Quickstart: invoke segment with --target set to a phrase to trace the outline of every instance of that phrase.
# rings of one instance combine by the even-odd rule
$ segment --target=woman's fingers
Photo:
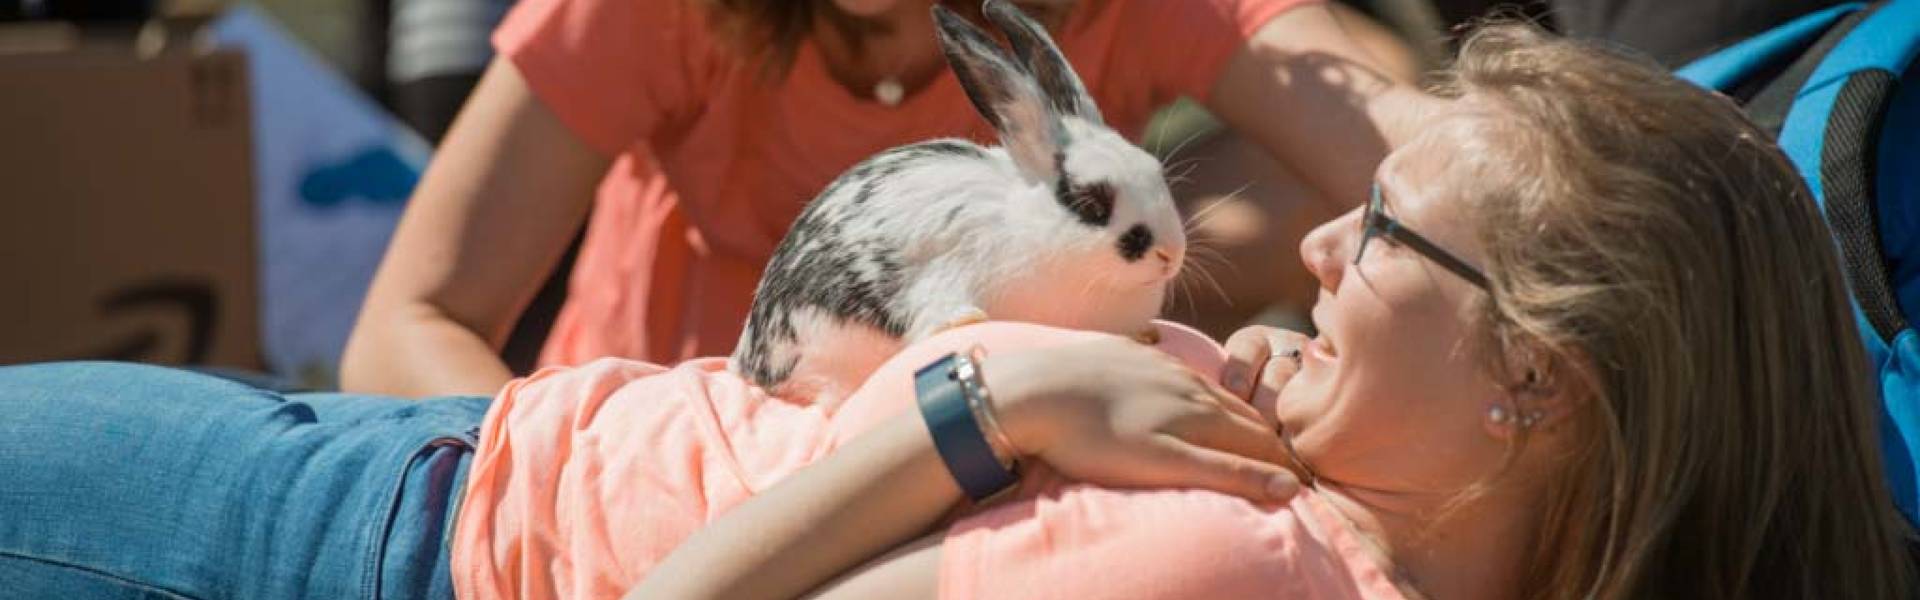
[[[1167,486],[1203,488],[1259,501],[1287,501],[1299,490],[1298,479],[1289,471],[1279,466],[1227,452],[1193,444],[1170,436],[1147,448],[1148,460],[1164,464],[1150,470],[1170,479],[1153,484]]]
[[[1269,337],[1270,347],[1275,348],[1273,356],[1260,371],[1256,383],[1256,387],[1271,387],[1276,389],[1285,385],[1300,369],[1302,362],[1301,352],[1308,340],[1303,336],[1294,332],[1280,331]]]
[[[1226,345],[1229,355],[1228,362],[1222,372],[1222,384],[1243,400],[1251,401],[1262,386],[1277,390],[1297,372],[1301,363],[1301,352],[1310,338],[1297,332],[1264,326],[1253,326],[1242,329],[1231,336]]]
[[[1255,377],[1256,371],[1264,366],[1272,352],[1269,332],[1276,330],[1263,326],[1250,326],[1239,330],[1230,336],[1224,345],[1229,357],[1222,369],[1220,384],[1243,400],[1251,399],[1256,381]]]
[[[1198,388],[1197,393],[1192,399],[1214,406],[1255,423],[1263,422],[1263,418],[1253,406],[1222,386],[1199,374],[1188,371],[1191,377],[1191,383]]]
[[[1221,403],[1222,412],[1210,412],[1172,424],[1168,432],[1190,443],[1278,465],[1288,465],[1289,457],[1278,434],[1255,414],[1249,416],[1230,411],[1225,407],[1245,404],[1229,399]]]

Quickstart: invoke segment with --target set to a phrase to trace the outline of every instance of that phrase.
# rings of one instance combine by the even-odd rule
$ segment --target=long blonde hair
[[[1528,25],[1496,22],[1470,35],[1438,92],[1492,105],[1500,121],[1487,125],[1503,175],[1475,192],[1474,210],[1496,290],[1485,308],[1492,371],[1510,371],[1509,356],[1544,357],[1554,388],[1575,393],[1567,468],[1548,481],[1548,499],[1523,590],[1529,598],[1915,598],[1916,575],[1903,546],[1911,535],[1891,501],[1879,458],[1873,391],[1832,240],[1805,185],[1770,139],[1727,101],[1679,81],[1654,64],[1542,33]]]

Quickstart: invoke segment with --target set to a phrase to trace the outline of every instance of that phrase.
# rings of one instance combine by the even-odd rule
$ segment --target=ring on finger
[[[1286,359],[1298,364],[1302,361],[1302,353],[1300,349],[1296,347],[1275,352],[1273,356]]]

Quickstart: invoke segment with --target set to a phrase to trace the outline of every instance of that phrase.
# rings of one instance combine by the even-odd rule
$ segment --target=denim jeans
[[[279,599],[320,598],[452,598],[446,544],[478,427],[490,400],[473,396],[414,400],[333,394],[277,394],[214,377],[167,368],[113,363],[58,363],[0,368],[0,598],[75,600],[106,598]]]

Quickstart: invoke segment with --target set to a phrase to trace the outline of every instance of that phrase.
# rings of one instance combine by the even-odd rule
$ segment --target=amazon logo
[[[172,321],[185,327],[171,327],[150,325],[101,344],[81,353],[77,358],[122,361],[153,361],[164,346],[170,331],[186,331],[185,354],[180,362],[184,364],[206,364],[212,348],[219,306],[218,297],[211,282],[191,279],[165,279],[151,281],[122,288],[101,300],[96,311],[106,319],[122,318],[136,313],[152,319],[151,315],[162,315],[162,324]]]

